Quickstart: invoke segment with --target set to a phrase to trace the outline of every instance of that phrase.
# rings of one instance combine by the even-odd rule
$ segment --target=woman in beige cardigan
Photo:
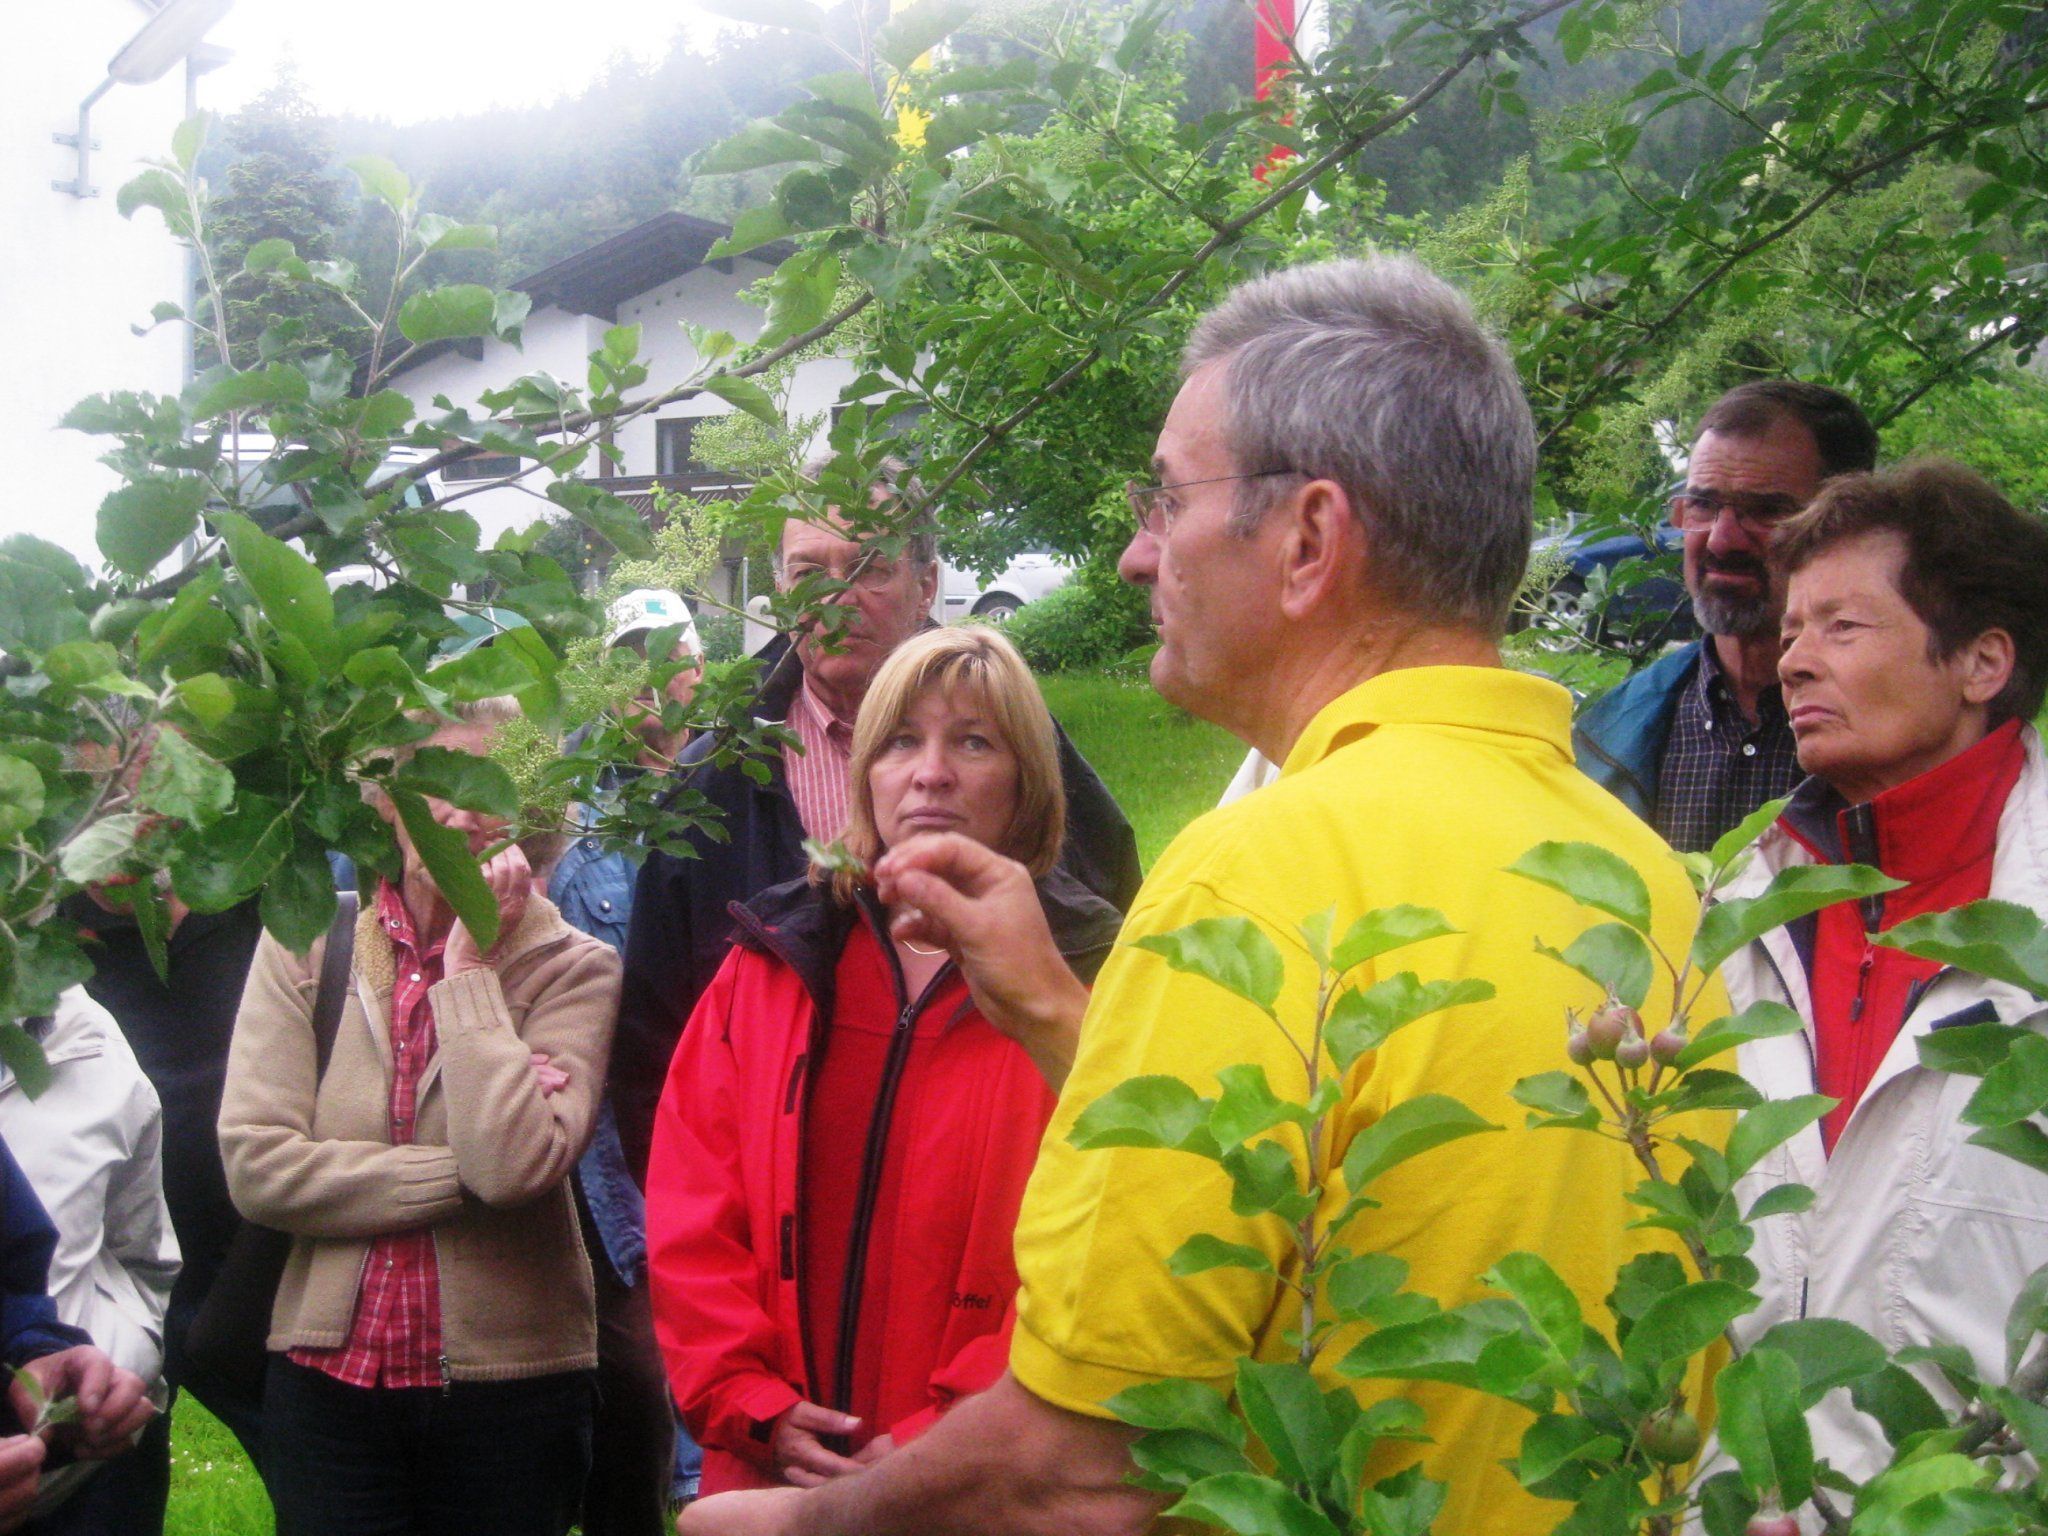
[[[231,1048],[219,1130],[230,1190],[246,1217],[295,1236],[272,1314],[263,1455],[281,1535],[562,1536],[572,1521],[588,1462],[595,1335],[592,1282],[567,1179],[591,1131],[616,1005],[619,965],[609,946],[570,929],[545,897],[533,894],[525,858],[511,846],[481,862],[503,912],[502,938],[483,953],[452,913],[388,802],[376,798],[404,854],[401,882],[383,882],[357,922],[351,981],[326,1074],[318,1073],[312,1016],[325,941],[296,957],[266,934],[253,961]],[[511,701],[484,701],[423,744],[482,754]],[[495,819],[429,799],[436,821],[464,833],[480,859],[502,835]]]

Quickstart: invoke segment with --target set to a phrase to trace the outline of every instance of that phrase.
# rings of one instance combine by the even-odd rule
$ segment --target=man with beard
[[[1702,417],[1683,486],[1671,499],[1672,522],[1683,531],[1683,575],[1704,638],[1661,659],[1593,703],[1574,727],[1578,765],[1651,824],[1679,851],[1703,851],[1763,803],[1788,793],[1801,776],[1777,677],[1782,596],[1766,563],[1776,525],[1805,507],[1827,478],[1875,465],[1877,434],[1857,404],[1836,390],[1790,379],[1744,384],[1720,398]]]

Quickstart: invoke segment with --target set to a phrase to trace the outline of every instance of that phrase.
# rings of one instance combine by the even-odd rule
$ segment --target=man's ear
[[[934,560],[925,564],[919,576],[919,590],[921,598],[921,612],[928,614],[938,599],[940,579],[940,563]]]
[[[1359,566],[1364,557],[1363,532],[1343,488],[1331,480],[1316,479],[1303,486],[1267,516],[1285,518],[1285,530],[1281,545],[1281,612],[1291,620],[1310,617],[1336,594],[1357,592],[1360,582]]]

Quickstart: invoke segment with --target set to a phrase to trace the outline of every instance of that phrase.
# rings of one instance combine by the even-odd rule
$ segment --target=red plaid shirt
[[[356,1387],[425,1387],[446,1385],[437,1258],[430,1228],[382,1236],[371,1243],[347,1343],[336,1349],[293,1349],[288,1358]],[[442,978],[445,937],[422,953],[415,927],[397,889],[387,881],[380,884],[376,912],[393,945],[397,969],[389,1023],[393,1064],[390,1094],[390,1135],[395,1146],[413,1143],[419,1083],[438,1043],[427,991]]]

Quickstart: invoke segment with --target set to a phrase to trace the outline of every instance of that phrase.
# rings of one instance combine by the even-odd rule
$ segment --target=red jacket
[[[813,1393],[802,1320],[799,1210],[806,1076],[819,1019],[830,1015],[835,964],[856,916],[796,881],[735,910],[738,940],[695,1010],[671,1064],[658,1115],[647,1189],[649,1258],[656,1329],[675,1399],[704,1454],[703,1493],[769,1485],[773,1472],[763,1431],[770,1420]],[[1005,1368],[1016,1276],[1012,1246],[1016,1215],[1055,1098],[1023,1051],[967,1006],[945,1017],[922,1015],[898,1076],[886,1154],[907,1168],[885,1316],[857,1301],[857,1327],[884,1329],[881,1425],[901,1444],[921,1432],[956,1399],[993,1385]],[[1056,873],[1041,889],[1056,938],[1083,975],[1091,976],[1115,934],[1115,910]]]

